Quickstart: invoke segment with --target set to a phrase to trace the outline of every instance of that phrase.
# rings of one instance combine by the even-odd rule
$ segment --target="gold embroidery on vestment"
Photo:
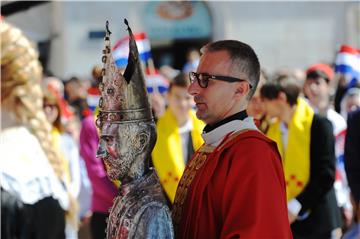
[[[187,198],[188,188],[190,186],[196,175],[198,170],[204,165],[207,158],[209,154],[213,152],[216,147],[207,145],[203,145],[198,151],[194,157],[190,162],[183,175],[179,183],[174,203],[173,211],[172,212],[174,223],[174,227],[176,227],[180,221],[182,213],[182,206]]]

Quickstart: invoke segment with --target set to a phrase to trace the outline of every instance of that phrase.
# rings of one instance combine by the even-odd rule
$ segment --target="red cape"
[[[176,238],[257,238],[292,238],[289,224],[285,188],[285,183],[281,161],[276,144],[255,129],[240,133],[236,133],[227,139],[210,153],[199,157],[201,149],[196,152],[193,158],[189,163],[180,182],[176,195],[173,215]],[[197,163],[200,162],[200,167],[194,172]],[[200,158],[206,158],[202,165]]]

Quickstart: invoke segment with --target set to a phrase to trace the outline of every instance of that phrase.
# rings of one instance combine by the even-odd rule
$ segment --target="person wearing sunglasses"
[[[248,117],[246,111],[248,103],[255,91],[259,80],[260,72],[260,65],[256,53],[249,45],[235,40],[224,40],[211,43],[202,48],[202,55],[196,72],[189,72],[190,84],[188,91],[194,98],[196,105],[196,116],[206,123],[202,136],[205,143],[197,150],[187,166],[177,188],[172,215],[176,238],[292,238],[287,211],[284,175],[282,170],[281,159],[276,144],[260,132],[256,127],[252,117]]]

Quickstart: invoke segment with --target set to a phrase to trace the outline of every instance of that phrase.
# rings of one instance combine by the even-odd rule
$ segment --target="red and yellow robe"
[[[256,130],[243,130],[226,137],[220,145],[216,147],[205,145],[198,150],[186,168],[177,190],[174,207],[172,214],[176,238],[190,239],[195,238],[292,238],[288,220],[284,175],[279,154],[275,143]]]

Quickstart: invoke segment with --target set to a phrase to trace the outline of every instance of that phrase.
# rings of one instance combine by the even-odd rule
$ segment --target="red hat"
[[[309,67],[306,72],[307,76],[308,75],[313,72],[318,71],[320,71],[326,75],[329,81],[331,81],[332,80],[334,76],[334,72],[332,68],[329,65],[321,63],[317,63],[319,64],[314,64]]]
[[[357,49],[351,46],[347,45],[342,45],[339,52],[345,52],[350,54],[354,54],[355,55],[360,53],[360,49]]]

